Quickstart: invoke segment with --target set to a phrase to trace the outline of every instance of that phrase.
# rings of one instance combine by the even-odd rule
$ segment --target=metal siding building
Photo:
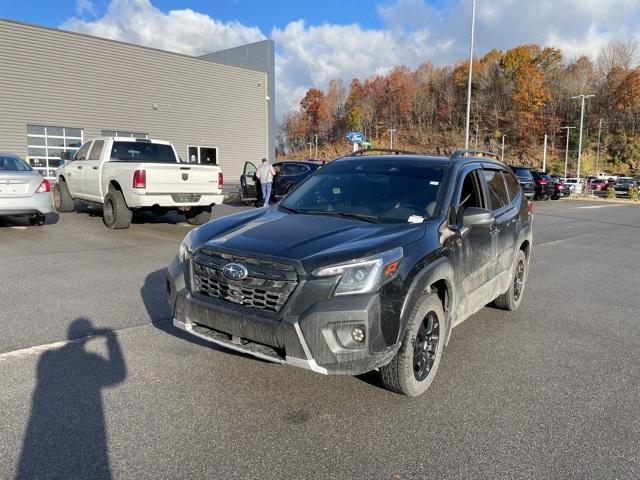
[[[77,148],[79,142],[112,131],[172,141],[181,157],[186,162],[190,154],[200,151],[187,146],[200,146],[216,148],[205,152],[217,153],[217,163],[222,167],[227,183],[237,183],[246,160],[259,161],[262,157],[269,156],[273,125],[270,121],[269,78],[272,73],[218,63],[208,60],[65,31],[0,20],[0,150],[15,152],[39,166],[45,155],[55,167],[55,158],[61,150]],[[253,44],[261,51],[272,51],[272,40]]]

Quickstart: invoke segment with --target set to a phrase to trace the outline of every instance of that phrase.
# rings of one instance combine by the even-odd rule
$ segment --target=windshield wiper
[[[313,214],[319,215],[336,216],[336,217],[356,219],[364,221],[371,223],[377,223],[380,219],[379,217],[371,215],[333,211],[325,211],[309,210],[305,210],[298,213],[308,214],[315,215]]]
[[[286,211],[291,213],[296,214],[300,213],[300,211],[299,210],[288,207],[282,206],[284,205],[279,205],[279,209],[280,208]]]

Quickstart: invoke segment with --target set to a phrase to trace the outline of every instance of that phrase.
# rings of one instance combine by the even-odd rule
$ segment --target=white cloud
[[[97,12],[91,0],[76,0],[76,7],[75,5],[76,14],[82,17],[85,13],[95,17]]]
[[[368,29],[356,24],[346,25],[327,24],[311,25],[302,20],[292,22],[282,28],[274,28],[269,35],[276,43],[276,106],[279,115],[295,106],[310,86],[324,87],[331,78],[342,78],[347,84],[354,77],[366,77],[387,71],[394,66],[402,64],[414,67],[428,60],[439,66],[468,56],[468,35],[470,23],[470,0],[454,0],[435,3],[431,0],[393,0],[378,3],[377,11],[384,24],[384,28]],[[476,35],[477,54],[481,55],[492,48],[507,49],[520,44],[535,43],[560,47],[570,57],[585,54],[595,57],[603,44],[614,39],[639,38],[640,0],[494,0],[490,1],[479,0]],[[153,6],[149,0],[112,0],[105,15],[92,21],[73,18],[63,23],[62,28],[188,54],[197,55],[263,39],[266,35],[256,27],[247,26],[237,22],[223,22],[189,9],[164,12]],[[78,0],[78,4],[86,2],[91,5],[90,0]]]
[[[175,52],[196,55],[202,54],[264,39],[264,36],[257,27],[249,27],[236,22],[225,23],[189,9],[175,10],[165,13],[153,6],[149,0],[112,0],[105,15],[93,21],[72,18],[63,23],[61,28],[112,39],[116,39]]]

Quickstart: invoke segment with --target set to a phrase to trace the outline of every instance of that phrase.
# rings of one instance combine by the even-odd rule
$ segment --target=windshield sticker
[[[424,217],[417,215],[412,215],[407,219],[408,223],[423,223],[424,221]]]
[[[332,190],[334,195],[339,195],[341,193],[341,189],[339,188],[333,188],[333,190]]]
[[[430,185],[432,186],[436,186],[439,185],[440,182],[438,181],[432,181],[434,180],[430,181]]]

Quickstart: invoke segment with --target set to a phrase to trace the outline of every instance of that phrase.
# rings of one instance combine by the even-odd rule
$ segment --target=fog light
[[[357,325],[352,328],[351,332],[351,336],[354,342],[358,343],[362,343],[365,339],[365,326],[363,325]]]

